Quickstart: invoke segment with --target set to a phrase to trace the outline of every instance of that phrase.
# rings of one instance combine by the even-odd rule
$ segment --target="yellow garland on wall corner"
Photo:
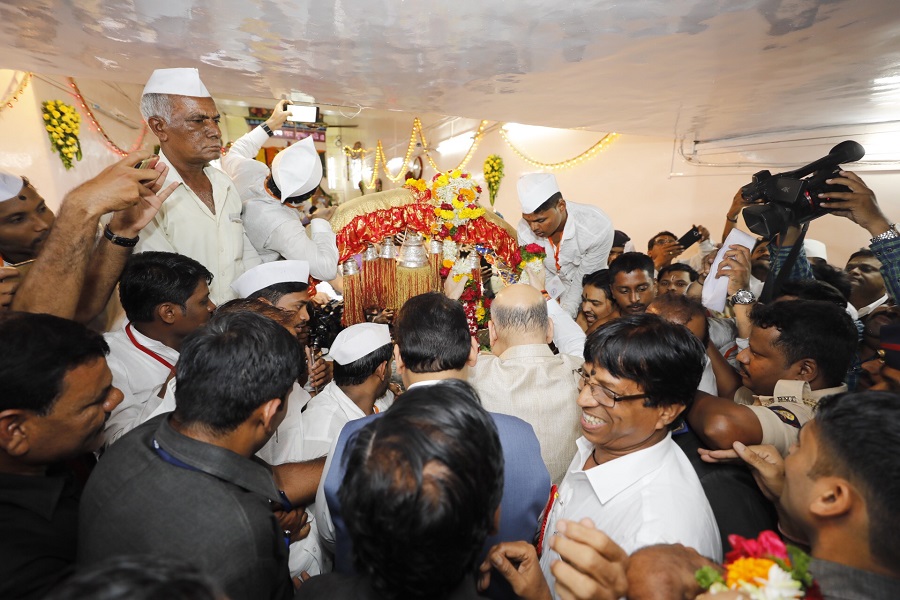
[[[80,130],[81,117],[75,108],[58,100],[49,100],[42,103],[42,116],[51,145],[58,154],[67,171],[74,167],[73,160],[82,160],[82,151],[78,137]]]
[[[8,108],[15,108],[13,102],[18,102],[19,98],[31,81],[32,76],[31,72],[27,72],[26,71],[15,92],[0,102],[0,112]]]
[[[148,129],[147,124],[143,122],[141,131],[136,141],[129,150],[125,150],[116,145],[100,125],[81,93],[74,79],[69,76],[68,81],[70,86],[73,90],[73,94],[86,114],[95,130],[103,137],[109,149],[123,157],[138,150],[143,146],[143,142]]]
[[[420,119],[416,117],[414,119],[409,141],[404,160],[398,173],[394,175],[389,172],[382,142],[378,140],[375,150],[375,162],[369,182],[365,184],[367,189],[374,189],[380,166],[387,179],[395,183],[401,182],[416,146],[416,138],[420,139],[424,148],[426,157],[431,167],[437,172],[443,172],[434,161],[430,154]],[[449,170],[463,170],[474,154],[484,134],[488,121],[482,120],[473,136],[473,142],[466,154],[457,166]],[[345,155],[353,159],[364,159],[367,153],[373,150],[361,148],[357,149],[344,146],[343,151]]]
[[[591,159],[611,145],[613,141],[619,137],[619,134],[612,132],[606,135],[598,142],[579,155],[570,159],[554,163],[544,163],[536,160],[526,155],[513,145],[507,136],[505,131],[501,126],[500,131],[500,135],[513,152],[524,161],[536,167],[548,170],[561,170],[577,166]]]

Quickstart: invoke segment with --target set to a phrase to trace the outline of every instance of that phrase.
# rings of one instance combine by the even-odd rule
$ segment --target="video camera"
[[[840,176],[840,164],[858,161],[866,154],[864,148],[856,141],[848,140],[834,146],[828,155],[796,170],[772,175],[767,169],[753,175],[753,182],[741,187],[741,194],[746,201],[762,201],[762,203],[744,208],[743,215],[748,228],[754,233],[770,240],[791,225],[798,226],[828,213],[827,209],[821,207],[820,193],[852,191],[844,185],[825,184],[826,180]]]

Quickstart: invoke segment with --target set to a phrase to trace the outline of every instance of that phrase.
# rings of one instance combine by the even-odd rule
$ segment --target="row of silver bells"
[[[397,260],[399,266],[407,268],[420,268],[428,265],[429,254],[442,254],[442,241],[431,239],[430,247],[426,249],[422,235],[417,232],[407,232],[399,251],[392,236],[385,237],[379,251],[373,244],[369,244],[362,257],[365,262],[379,258]],[[359,267],[355,259],[351,258],[344,262],[342,266],[342,272],[344,276],[359,274]]]

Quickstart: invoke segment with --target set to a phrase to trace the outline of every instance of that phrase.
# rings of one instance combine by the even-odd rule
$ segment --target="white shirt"
[[[705,360],[704,370],[700,382],[698,386],[698,390],[702,391],[714,396],[718,396],[717,380],[713,370],[711,360],[708,356],[704,356]]]
[[[560,518],[575,521],[588,517],[629,555],[647,545],[681,543],[718,563],[722,561],[722,546],[715,518],[695,471],[687,458],[668,433],[665,439],[657,444],[584,471],[583,467],[594,448],[584,436],[577,440],[578,450],[553,502],[545,532],[541,567],[550,589],[554,589],[555,579],[550,570],[551,563],[561,557],[548,547],[549,538],[556,533],[556,524]]]
[[[586,334],[568,313],[566,313],[556,301],[551,299],[547,301],[548,316],[554,324],[553,341],[560,353],[583,357]]]
[[[308,460],[324,456],[328,453],[333,443],[346,423],[353,420],[365,417],[366,413],[361,409],[340,389],[335,382],[331,381],[314,397],[310,401],[304,414],[303,426],[304,448],[304,455],[300,460]]]
[[[857,310],[858,318],[862,318],[866,316],[879,307],[884,304],[888,301],[888,295],[886,294],[881,297],[870,304],[860,308]]]
[[[244,204],[243,220],[248,237],[264,263],[282,258],[290,260],[303,260],[309,262],[311,276],[323,281],[333,280],[337,275],[338,253],[335,234],[326,220],[313,218],[309,223],[309,236],[302,223],[303,213],[293,208],[285,205],[266,191],[264,182],[270,173],[269,168],[255,158],[269,136],[261,127],[257,127],[234,142],[230,150],[222,159],[222,169],[232,178]]]
[[[241,216],[241,201],[236,188],[227,175],[214,168],[208,166],[203,170],[212,185],[215,210],[215,215],[187,185],[180,185],[163,204],[156,216],[143,230],[135,252],[152,251],[176,252],[190,257],[202,263],[215,277],[210,285],[210,296],[215,304],[220,304],[236,297],[230,284],[248,269],[260,264],[260,258],[245,234]],[[169,165],[170,169],[165,185],[184,180],[161,152],[160,161]]]
[[[142,350],[130,340],[126,332],[127,322],[119,329],[104,334],[104,338],[111,348],[107,360],[113,377],[112,384],[123,392],[124,399],[112,412],[105,426],[103,437],[107,446],[142,422],[139,418],[146,405],[151,402],[155,405],[161,400],[157,397],[162,385],[169,376],[171,369]],[[155,353],[174,366],[179,356],[179,352],[141,333],[132,325],[129,329],[136,342],[148,350]]]
[[[581,303],[582,283],[583,276],[605,268],[613,240],[614,230],[612,223],[608,216],[598,207],[566,201],[566,207],[568,215],[559,247],[559,258],[560,268],[557,274],[553,246],[546,238],[538,238],[531,230],[527,221],[522,219],[517,228],[519,245],[537,243],[544,247],[547,255],[544,261],[549,276],[558,275],[566,288],[559,300],[562,307],[570,316],[575,316]]]

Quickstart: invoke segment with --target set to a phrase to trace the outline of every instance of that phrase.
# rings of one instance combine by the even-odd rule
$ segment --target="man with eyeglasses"
[[[630,315],[607,324],[587,337],[581,389],[577,401],[581,411],[580,424],[583,436],[577,440],[578,450],[552,502],[544,532],[544,540],[555,534],[559,520],[579,521],[588,517],[628,554],[644,546],[660,543],[681,543],[716,561],[722,558],[722,547],[715,519],[696,473],[685,455],[672,440],[671,432],[680,422],[680,415],[690,405],[705,366],[703,344],[683,326],[672,324],[653,314]],[[556,552],[546,548],[540,565],[552,590],[554,578],[549,567],[559,557]]]

